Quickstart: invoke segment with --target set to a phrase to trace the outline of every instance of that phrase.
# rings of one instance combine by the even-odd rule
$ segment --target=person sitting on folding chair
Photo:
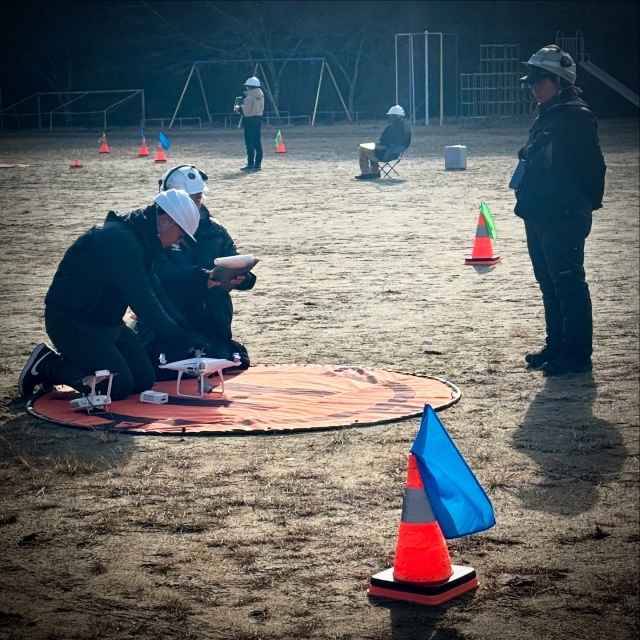
[[[377,143],[364,143],[359,145],[359,161],[361,174],[354,177],[359,180],[370,180],[380,178],[380,164],[397,158],[401,152],[395,158],[390,155],[392,150],[397,152],[396,148],[402,147],[403,152],[411,143],[411,132],[409,124],[405,117],[404,109],[399,104],[391,107],[387,113],[390,122],[383,131]]]

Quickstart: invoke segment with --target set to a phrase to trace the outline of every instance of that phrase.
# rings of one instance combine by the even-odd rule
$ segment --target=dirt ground
[[[98,132],[0,135],[0,163],[22,163],[29,167],[0,170],[2,205],[0,395],[0,639],[56,639],[403,639],[456,640],[637,638],[638,631],[638,295],[639,291],[638,122],[603,121],[600,132],[608,169],[604,209],[595,214],[585,262],[594,304],[595,344],[593,373],[550,378],[524,370],[523,354],[543,346],[543,320],[540,296],[527,255],[522,222],[512,214],[513,194],[507,187],[517,151],[526,138],[527,123],[477,128],[448,125],[415,128],[412,146],[398,168],[401,178],[358,183],[357,143],[377,138],[383,124],[283,129],[287,155],[275,155],[275,128],[264,129],[266,155],[261,174],[246,175],[240,130],[172,131],[169,163],[195,163],[211,175],[207,205],[229,229],[241,250],[260,255],[255,291],[235,293],[234,335],[246,344],[254,363],[329,363],[383,367],[446,378],[462,390],[461,402],[439,415],[492,499],[498,524],[487,532],[448,543],[454,563],[475,566],[481,586],[476,592],[432,608],[367,598],[368,578],[392,565],[404,488],[407,456],[420,420],[318,433],[238,437],[135,437],[59,427],[31,418],[17,392],[17,377],[33,346],[44,340],[43,299],[62,254],[74,238],[113,209],[125,211],[150,203],[164,166],[138,157],[138,131],[109,133],[110,156],[98,156]],[[504,260],[494,268],[476,269],[462,264],[471,249],[481,200],[487,201],[500,235],[494,247]],[[444,145],[466,144],[469,157],[467,171],[444,171]],[[82,170],[68,169],[76,157],[85,164]]]

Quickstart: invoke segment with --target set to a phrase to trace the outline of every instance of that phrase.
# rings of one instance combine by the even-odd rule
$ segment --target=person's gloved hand
[[[190,354],[194,353],[197,350],[205,353],[210,350],[210,346],[203,335],[198,332],[192,331],[187,331],[183,329],[179,329],[174,336],[174,340],[184,346],[185,350]]]

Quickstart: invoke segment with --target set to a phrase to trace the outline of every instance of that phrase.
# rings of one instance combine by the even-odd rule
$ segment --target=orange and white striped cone
[[[99,150],[99,154],[109,154],[110,150],[107,143],[106,135],[103,135],[102,139],[102,143],[101,146]]]
[[[428,605],[438,605],[466,592],[479,587],[475,571],[472,567],[464,567],[451,564],[446,542],[429,502],[419,471],[416,457],[410,453],[408,463],[407,478],[393,569],[392,567],[371,577],[368,595]]]
[[[464,263],[465,265],[488,266],[496,264],[501,260],[499,256],[493,254],[492,246],[485,219],[481,212],[478,219],[476,234],[472,250],[472,256],[466,258]]]
[[[139,150],[138,157],[148,157],[149,155],[149,151],[147,146],[146,145],[146,141],[145,137],[142,137],[141,141],[141,145]]]
[[[156,163],[163,163],[167,162],[167,160],[165,152],[163,147],[162,146],[161,142],[157,142],[157,150],[156,157],[154,161]]]

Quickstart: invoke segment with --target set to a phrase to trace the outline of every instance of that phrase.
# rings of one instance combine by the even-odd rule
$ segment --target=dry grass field
[[[2,208],[0,386],[0,640],[188,639],[465,640],[627,640],[638,636],[638,295],[639,291],[638,122],[603,121],[600,136],[608,168],[604,208],[594,214],[593,232],[587,242],[586,267],[594,304],[595,344],[593,373],[550,378],[525,370],[523,354],[541,346],[544,336],[541,300],[527,255],[522,222],[512,214],[513,196],[506,186],[527,131],[527,123],[481,128],[419,126],[396,179],[358,183],[357,144],[377,137],[383,124],[283,129],[287,155],[275,156],[275,129],[264,129],[265,159],[262,173],[246,176],[240,130],[172,131],[169,163],[195,163],[211,175],[207,206],[229,229],[241,250],[260,255],[255,290],[235,293],[234,335],[246,344],[254,363],[329,363],[380,367],[446,378],[461,389],[462,399],[439,415],[492,499],[498,523],[492,530],[448,544],[454,563],[475,566],[481,586],[476,592],[432,608],[367,598],[369,576],[392,565],[408,454],[420,420],[305,434],[234,437],[174,437],[130,436],[65,428],[33,419],[17,394],[17,377],[33,345],[44,340],[43,299],[62,254],[75,237],[113,210],[126,211],[150,203],[165,167],[137,157],[137,131],[109,133],[110,155],[99,157],[96,132],[0,135],[0,163],[30,166],[0,170]],[[471,248],[481,199],[488,203],[497,225],[500,265],[484,270],[462,265]],[[444,145],[466,144],[469,156],[467,171],[444,172]],[[85,164],[82,170],[68,169],[76,157]]]

